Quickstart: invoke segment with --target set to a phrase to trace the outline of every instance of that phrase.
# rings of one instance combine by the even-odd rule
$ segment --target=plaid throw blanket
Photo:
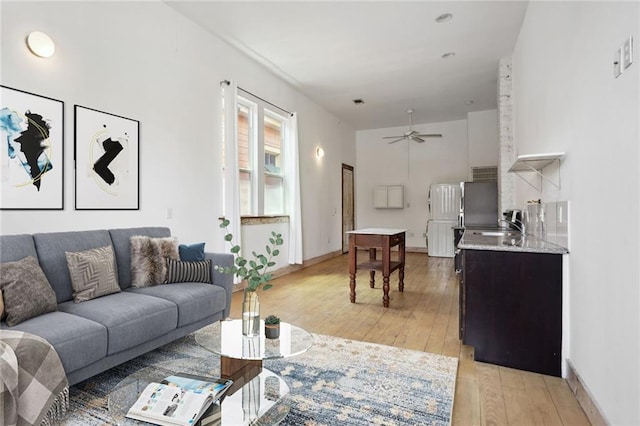
[[[69,405],[68,390],[68,382],[60,360],[54,348],[45,340],[32,334],[16,331],[0,330],[0,424],[8,426],[27,425],[53,425],[65,415]]]

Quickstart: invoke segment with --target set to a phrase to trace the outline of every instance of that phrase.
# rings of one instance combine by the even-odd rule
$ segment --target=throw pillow
[[[131,250],[131,285],[134,287],[145,287],[152,286],[166,282],[167,268],[166,258],[170,258],[175,260],[179,260],[178,246],[176,239],[172,237],[162,238],[154,238],[143,236],[133,236],[130,238]]]
[[[179,256],[181,261],[205,261],[205,242],[188,245],[183,244],[179,245]]]
[[[211,260],[209,259],[202,261],[195,261],[191,262],[187,261],[178,261],[171,259],[167,259],[167,283],[194,282],[211,283]]]
[[[72,283],[74,302],[78,303],[113,293],[119,292],[120,288],[117,281],[114,253],[111,245],[79,252],[65,252],[68,267]]]
[[[7,325],[12,327],[26,320],[45,313],[55,311],[57,307],[56,295],[49,283],[37,260],[30,256],[21,260],[13,262],[0,263],[0,290],[2,290],[5,307]]]

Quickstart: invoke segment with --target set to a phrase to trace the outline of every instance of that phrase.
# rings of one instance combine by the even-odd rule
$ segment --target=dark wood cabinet
[[[476,360],[539,373],[557,376],[561,375],[562,318],[562,256],[555,254],[503,251],[470,250],[463,251],[463,273],[460,290],[461,334],[463,343],[473,346]]]

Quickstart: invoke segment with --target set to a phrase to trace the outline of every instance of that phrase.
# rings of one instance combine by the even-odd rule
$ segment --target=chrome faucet
[[[525,223],[518,219],[514,220],[516,221],[511,221],[507,219],[500,219],[499,218],[498,223],[499,225],[502,221],[514,227],[524,235],[526,234],[525,229]]]

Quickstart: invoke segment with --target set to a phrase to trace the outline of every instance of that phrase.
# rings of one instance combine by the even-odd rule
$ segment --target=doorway
[[[342,166],[342,253],[344,254],[349,251],[349,242],[346,232],[353,230],[355,226],[354,211],[354,168],[351,166],[343,163]]]

